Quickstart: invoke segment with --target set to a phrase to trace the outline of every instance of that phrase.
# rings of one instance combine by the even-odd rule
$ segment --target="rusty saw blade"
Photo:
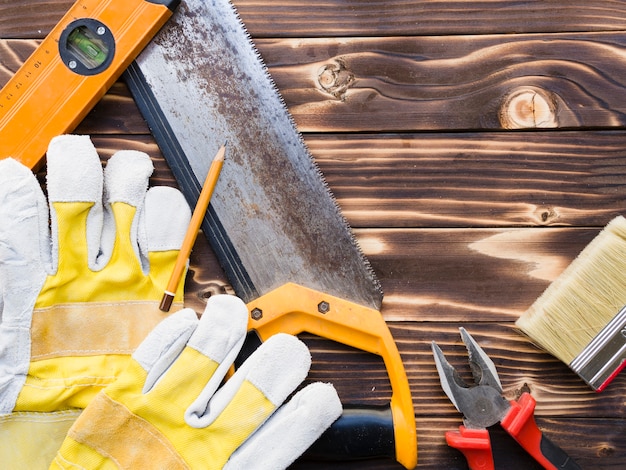
[[[202,227],[235,291],[248,305],[251,312],[251,329],[293,333],[306,331],[383,356],[392,383],[393,393],[388,417],[392,430],[385,429],[385,440],[375,434],[380,427],[380,416],[370,416],[375,425],[366,425],[373,439],[390,443],[387,453],[411,469],[416,459],[415,421],[407,380],[397,348],[381,315],[382,291],[369,263],[360,250],[350,229],[295,125],[277,89],[232,4],[226,0],[183,0],[175,14],[126,72],[125,79],[158,144],[191,206],[195,205],[213,156],[223,142],[228,141],[227,156]],[[275,312],[276,321],[271,323],[272,313],[280,305],[291,312]],[[405,451],[409,457],[398,457],[398,448],[415,447]],[[308,298],[315,306],[293,307]],[[366,441],[362,449],[349,452],[365,454]],[[296,321],[287,317],[298,309]],[[305,315],[311,309],[318,319]],[[273,293],[272,302],[262,300]]]
[[[247,302],[283,284],[288,280],[336,295],[369,307],[381,309],[382,291],[368,262],[361,253],[325,182],[308,151],[268,73],[231,4],[225,1],[188,0],[182,2],[177,13],[138,58],[132,70],[143,77],[140,81],[154,97],[159,109],[144,114],[149,122],[159,117],[160,123],[150,122],[154,135],[162,137],[158,144],[168,149],[164,153],[183,190],[193,187],[188,196],[192,208],[210,164],[210,158],[224,142],[228,142],[227,158],[211,201],[211,213],[204,227],[236,293]]]

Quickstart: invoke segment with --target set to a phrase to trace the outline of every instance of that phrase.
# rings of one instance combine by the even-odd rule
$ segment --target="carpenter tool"
[[[626,218],[619,216],[609,222],[605,228],[592,240],[576,258],[516,322],[516,326],[539,346],[566,364],[597,392],[602,392],[626,365]]]
[[[229,151],[202,228],[238,296],[244,299],[250,311],[249,326],[263,341],[276,332],[295,334],[307,332],[381,356],[387,369],[392,390],[390,404],[382,410],[369,408],[347,410],[334,427],[317,454],[336,459],[389,456],[411,469],[417,462],[416,424],[408,381],[396,344],[380,312],[383,292],[293,121],[275,85],[232,5],[226,0],[182,0],[175,14],[127,71],[125,79],[160,148],[191,206],[198,197],[202,180],[207,172],[211,156],[222,142],[228,141]]]
[[[517,401],[509,401],[502,396],[502,386],[493,362],[465,329],[460,327],[461,337],[468,350],[470,367],[476,386],[470,386],[463,381],[456,370],[446,359],[438,345],[433,341],[432,346],[435,362],[443,390],[455,406],[464,416],[464,425],[459,426],[459,431],[450,431],[445,434],[448,445],[461,451],[466,456],[470,470],[494,470],[494,464],[489,434],[487,428],[499,422],[502,427],[539,463],[548,470],[564,469],[569,470],[580,470],[579,466],[559,447],[542,434],[534,419],[535,399],[525,391]]]
[[[106,92],[170,16],[180,0],[77,0],[42,42],[0,91],[0,159],[12,157],[32,169],[39,168],[49,142],[53,137],[72,131]]]

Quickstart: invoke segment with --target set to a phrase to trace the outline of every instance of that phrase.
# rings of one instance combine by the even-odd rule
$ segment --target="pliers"
[[[448,445],[461,451],[466,457],[470,470],[494,470],[494,465],[490,439],[487,428],[499,422],[502,427],[540,464],[547,469],[581,470],[579,466],[560,448],[543,435],[537,426],[534,418],[535,400],[529,393],[524,392],[518,401],[509,401],[502,396],[502,386],[493,362],[465,329],[460,327],[460,335],[468,351],[470,365],[475,384],[471,387],[463,381],[455,369],[447,360],[436,342],[432,341],[432,348],[437,369],[443,390],[455,406],[464,416],[464,425],[460,426],[458,431],[445,432]]]

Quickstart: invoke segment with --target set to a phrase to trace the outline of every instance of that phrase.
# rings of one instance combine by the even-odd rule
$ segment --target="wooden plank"
[[[36,40],[12,40],[2,39],[0,42],[0,85],[3,86],[9,80],[22,64],[32,53],[36,48],[40,42]]]
[[[603,226],[617,214],[626,212],[626,189],[623,183],[625,175],[626,132],[609,132],[437,133],[385,135],[306,135],[306,141],[345,215],[353,227],[471,227],[568,225]]]
[[[625,176],[626,130],[577,133],[571,132],[479,133],[438,133],[370,135],[305,134],[306,142],[349,223],[355,228],[469,228],[549,226],[603,226],[616,215],[626,213],[626,187],[623,182]],[[137,110],[128,114],[120,114],[114,108],[123,101],[111,92],[78,128],[75,132],[99,135],[98,145],[104,148],[144,147],[164,166],[160,151],[150,135],[129,136],[129,129],[148,131]]]
[[[511,35],[392,38],[281,40],[259,40],[257,44],[282,95],[301,132],[373,131],[390,132],[425,130],[447,131],[481,129],[584,128],[590,127],[619,128],[626,124],[626,60],[626,36],[622,33],[599,34]],[[4,84],[34,46],[36,41],[0,41],[0,84]],[[133,115],[134,105],[121,89],[124,98],[117,97],[116,112]]]
[[[0,38],[27,38],[32,39],[45,37],[49,32],[70,8],[75,3],[71,0],[53,0],[21,1],[17,2],[9,0],[0,0]]]
[[[376,1],[358,0],[347,2],[340,0],[328,0],[313,3],[301,0],[275,0],[271,2],[260,2],[256,0],[232,0],[253,37],[320,37],[399,35],[445,35],[499,33],[518,33],[626,30],[626,4],[622,1],[595,1],[591,3],[581,0],[574,0],[566,3],[556,0],[529,0],[517,2],[499,1],[469,2],[447,1],[429,2],[413,0]],[[35,2],[22,2],[18,5],[8,0],[1,0],[0,5],[0,38],[40,38],[47,34],[61,17],[73,5],[73,0],[43,0]]]
[[[257,44],[300,129],[305,132],[362,131],[392,132],[397,131],[541,128],[622,127],[626,122],[626,94],[624,90],[626,35],[620,32],[597,34],[561,34],[375,38],[258,40]]]
[[[598,31],[626,29],[626,3],[618,1],[595,1],[591,4],[580,0],[564,3],[557,0],[540,1],[534,0],[516,2],[498,1],[436,1],[399,0],[387,1],[355,0],[348,2],[340,0],[328,0],[313,3],[300,0],[280,0],[269,2],[260,2],[256,0],[233,0],[252,35],[263,37],[317,37],[401,35],[442,35],[500,33]]]
[[[357,239],[380,281],[385,292],[382,312],[388,321],[416,322],[437,321],[511,322],[521,315],[597,233],[600,229],[430,229],[410,230],[360,229],[355,231]],[[223,273],[215,267],[216,261],[206,241],[201,236],[195,248],[188,283],[188,301],[198,312],[203,310],[202,299],[215,292],[233,292]]]
[[[518,229],[361,229],[356,232],[358,240],[381,282],[384,291],[383,312],[387,320],[400,321],[512,321],[521,315],[599,231],[599,229],[549,229],[522,228]]]

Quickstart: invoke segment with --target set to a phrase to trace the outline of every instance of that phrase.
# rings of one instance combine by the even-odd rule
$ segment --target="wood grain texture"
[[[582,225],[604,226],[613,216],[626,211],[623,161],[626,154],[626,135],[621,129],[611,132],[429,133],[393,135],[384,134],[362,135],[312,134],[306,136],[306,141],[350,223],[354,227],[464,227]]]
[[[552,108],[552,115],[546,120],[543,113],[535,119],[527,119],[531,128],[619,127],[625,124],[626,101],[624,90],[626,36],[618,32],[598,34],[563,34],[364,38],[259,40],[257,44],[300,129],[309,132],[327,132],[331,130],[393,132],[417,129],[443,131],[481,129],[503,129],[512,127],[501,120],[501,114],[509,110],[510,99],[522,91],[538,97]]]
[[[460,130],[562,128],[618,128],[626,124],[626,35],[620,33],[582,34],[506,35],[392,38],[281,40],[258,40],[257,45],[300,130],[304,132],[368,131],[389,132],[419,130],[451,131]],[[0,43],[0,58],[7,64],[0,71],[0,80],[4,83],[37,42],[11,40]],[[124,99],[117,98],[118,110],[133,115],[132,106]]]
[[[467,0],[427,2],[416,0],[373,1],[369,0],[325,0],[312,3],[302,0],[275,0],[271,2],[261,2],[257,0],[232,0],[253,37],[321,37],[397,35],[430,35],[502,33],[562,32],[581,31],[613,31],[626,29],[626,3],[622,1],[597,1],[590,3],[583,0],[576,0],[565,3],[557,0],[495,1],[472,2]],[[0,36],[7,38],[32,38],[44,36],[72,5],[73,0],[51,0],[32,2],[20,2],[0,0]]]
[[[32,39],[45,37],[54,26],[70,8],[74,2],[70,0],[21,1],[19,2],[8,0],[0,0],[0,37],[5,38],[15,38]]]
[[[484,133],[375,135],[305,134],[305,141],[352,228],[482,228],[580,226],[601,227],[618,214],[626,212],[626,187],[623,183],[626,172],[623,162],[626,155],[626,131],[576,132]],[[137,142],[160,163],[156,175],[166,184],[172,173],[163,173],[161,153],[150,135],[134,134],[141,127],[148,131],[132,100],[118,98],[123,85],[119,83],[94,109],[77,129],[76,133],[99,134],[99,144],[108,153]],[[126,115],[116,106],[124,100],[124,113],[132,103],[135,110]]]
[[[599,231],[595,229],[545,229],[517,229],[416,229],[412,230],[358,229],[357,238],[381,282],[384,291],[383,314],[387,320],[417,321],[513,321],[531,305],[534,300]]]
[[[467,381],[471,376],[457,327],[464,326],[493,358],[509,400],[528,390],[537,400],[536,420],[544,433],[570,453],[583,468],[612,469],[626,466],[626,374],[620,375],[602,395],[592,392],[567,366],[536,347],[514,328],[514,320],[537,298],[611,218],[626,211],[626,92],[626,1],[425,2],[412,0],[384,1],[234,0],[296,122],[386,292],[382,312],[398,345],[407,372],[417,419],[419,469],[467,469],[465,457],[445,444],[444,432],[456,429],[463,419],[441,390],[430,347],[434,339]],[[92,135],[104,163],[117,150],[131,148],[147,151],[156,166],[150,184],[177,185],[123,81],[118,81],[75,131]],[[309,380],[332,381],[345,403],[384,404],[392,392],[381,358],[303,333],[314,359]],[[0,85],[4,84],[73,2],[69,0],[15,1],[0,0]],[[201,314],[210,295],[233,292],[207,241],[201,236],[194,247],[185,284],[185,304]],[[539,466],[496,425],[491,430],[496,468],[535,469]],[[399,464],[388,460],[361,462],[301,462],[294,463],[293,469],[399,469]],[[37,175],[45,182],[45,169]]]
[[[503,1],[488,1],[476,2],[465,0],[428,2],[413,0],[376,1],[368,0],[327,0],[313,3],[300,0],[280,0],[272,2],[260,2],[256,0],[233,0],[250,31],[254,36],[285,37],[317,37],[399,35],[440,35],[501,33],[622,30],[626,24],[626,3],[617,1],[602,1],[590,3],[579,0],[565,3],[555,0],[542,1],[536,0],[511,2]]]

